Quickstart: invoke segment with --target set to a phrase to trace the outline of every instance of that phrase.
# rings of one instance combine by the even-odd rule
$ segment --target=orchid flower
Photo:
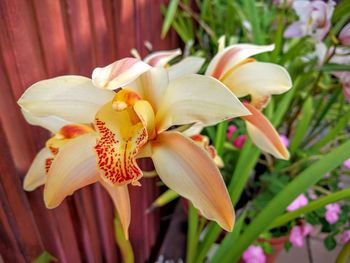
[[[25,188],[31,190],[40,185],[45,183],[44,194],[45,205],[49,208],[54,208],[75,191],[89,184],[97,182],[101,183],[111,195],[118,212],[126,237],[130,220],[130,209],[128,185],[140,185],[139,181],[143,174],[135,160],[139,158],[148,157],[152,159],[158,175],[167,186],[188,199],[199,209],[203,216],[216,221],[227,231],[231,231],[234,223],[234,211],[225,185],[218,169],[207,152],[190,139],[178,132],[175,128],[182,125],[197,123],[208,125],[230,118],[250,113],[231,92],[221,83],[213,78],[193,74],[189,74],[170,80],[168,71],[160,67],[152,67],[137,59],[127,58],[115,62],[103,68],[95,68],[91,79],[79,76],[64,76],[38,82],[30,87],[22,96],[18,102],[28,121],[33,124],[47,127],[58,134],[54,138],[68,140],[58,150],[50,163],[45,177],[44,165],[51,156],[45,148],[45,154],[39,153],[25,178]],[[58,119],[61,123],[87,128],[74,138],[68,138],[63,130],[54,130],[51,126],[55,126]],[[34,180],[30,179],[35,174],[41,178]],[[33,185],[27,182],[38,182]]]
[[[204,63],[205,59],[199,57],[191,56],[186,57],[179,61],[179,62],[172,65],[168,65],[170,61],[180,55],[182,54],[181,49],[175,49],[173,50],[169,50],[152,52],[143,59],[143,63],[144,62],[153,67],[160,67],[165,68],[168,72],[170,80],[175,79],[184,75],[189,74],[197,73],[200,69]],[[140,57],[139,53],[137,56]]]
[[[350,46],[350,23],[348,23],[348,24],[344,26],[344,27],[340,32],[338,38],[341,44],[346,46]]]
[[[312,36],[317,40],[322,40],[326,35],[330,29],[331,25],[330,21],[334,10],[335,2],[331,0],[326,3],[323,1],[318,0],[314,1],[301,0],[293,2],[293,8],[298,16],[300,21],[295,22],[288,27],[284,33],[284,36],[287,38],[308,36]]]
[[[290,77],[288,73],[283,67],[271,63],[259,62],[250,57],[257,54],[273,50],[274,45],[264,46],[260,46],[245,44],[236,44],[228,47],[218,52],[209,64],[205,74],[213,77],[219,80],[224,84],[239,98],[250,95],[251,99],[250,103],[243,103],[252,115],[242,117],[246,122],[248,133],[253,141],[260,149],[273,155],[277,158],[288,159],[289,155],[288,151],[282,142],[277,132],[267,118],[262,114],[260,110],[267,105],[271,95],[284,93],[290,89],[292,85]]]

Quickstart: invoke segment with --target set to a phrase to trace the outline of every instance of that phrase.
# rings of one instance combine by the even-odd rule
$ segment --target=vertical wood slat
[[[42,188],[24,195],[19,175],[23,176],[38,149],[43,146],[49,134],[42,129],[26,125],[15,102],[27,87],[38,80],[65,74],[77,74],[90,76],[93,67],[107,65],[119,58],[130,55],[130,49],[135,47],[145,56],[147,52],[143,45],[144,40],[152,41],[154,48],[173,48],[176,42],[172,37],[160,43],[161,15],[159,11],[159,1],[150,2],[143,0],[124,1],[118,0],[64,0],[60,1],[42,0],[14,0],[12,1],[0,1],[0,45],[1,49],[0,80],[2,96],[0,96],[0,119],[6,131],[6,139],[10,146],[16,169],[9,173],[5,173],[0,179],[3,180],[12,173],[17,174],[12,181],[5,183],[9,190],[0,185],[0,199],[2,206],[0,213],[1,225],[0,230],[5,233],[12,253],[18,253],[18,262],[28,262],[36,257],[45,249],[59,258],[60,262],[117,262],[119,258],[114,240],[113,219],[114,209],[110,199],[102,188],[94,186],[78,192],[54,210],[46,210],[42,200]],[[156,214],[144,215],[145,210],[156,196],[157,192],[154,182],[146,180],[141,188],[131,190],[133,215],[130,236],[133,243],[137,262],[145,262],[149,256],[151,249],[155,242],[159,220]],[[28,238],[29,231],[17,222],[30,217],[29,223],[36,234]],[[5,252],[9,249],[0,242],[0,254],[6,261]],[[5,152],[0,151],[1,159]]]

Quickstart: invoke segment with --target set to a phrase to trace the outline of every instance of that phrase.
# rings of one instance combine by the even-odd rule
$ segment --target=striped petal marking
[[[148,140],[148,134],[145,126],[134,109],[134,105],[141,100],[140,96],[135,92],[127,89],[121,89],[116,95],[112,101],[104,105],[96,115],[95,126],[99,136],[95,149],[97,156],[97,163],[103,179],[107,182],[114,185],[124,185],[130,183],[138,185],[138,180],[142,177],[142,172],[138,166],[135,157],[142,147]]]

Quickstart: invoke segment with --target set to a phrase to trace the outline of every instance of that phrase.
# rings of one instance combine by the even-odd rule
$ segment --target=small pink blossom
[[[263,250],[260,246],[250,245],[248,248],[244,253],[242,257],[245,262],[248,263],[265,263],[266,261],[266,257]]]
[[[334,10],[335,2],[330,0],[328,3],[319,0],[313,1],[299,0],[301,1],[293,1],[293,8],[298,16],[300,20],[295,22],[288,27],[284,33],[285,38],[300,37],[306,36],[308,35],[313,37],[318,40],[322,40],[326,35],[330,29],[331,23],[330,21]]]
[[[293,246],[298,247],[303,247],[304,243],[304,238],[302,228],[301,226],[294,226],[291,231],[289,239]]]
[[[242,149],[247,139],[247,136],[245,135],[239,135],[234,141],[233,143],[235,147],[239,148],[237,149]]]
[[[306,205],[307,203],[308,205],[308,200],[306,196],[303,194],[299,195],[287,208],[287,211],[293,211],[298,209]]]
[[[281,141],[285,147],[288,147],[289,143],[289,140],[287,136],[283,134],[280,134],[280,137]]]
[[[343,167],[350,170],[350,159],[348,159],[343,162]]]
[[[311,225],[307,223],[305,224],[300,226],[298,225],[294,226],[291,231],[289,239],[293,246],[298,247],[303,247],[304,243],[304,237],[305,237],[311,233],[313,229],[312,225]]]
[[[318,198],[318,197],[313,189],[308,189],[308,195],[310,199],[314,200]]]
[[[235,125],[230,125],[227,129],[227,140],[230,141],[234,132],[238,129],[237,128]]]
[[[350,23],[348,23],[341,31],[339,34],[338,38],[341,44],[343,45],[350,46]]]
[[[345,244],[350,240],[350,230],[347,230],[345,231],[341,234],[339,242],[344,245]]]
[[[273,4],[278,6],[281,7],[287,7],[291,6],[294,0],[273,0]]]
[[[326,208],[325,218],[326,220],[329,224],[333,224],[337,222],[339,218],[339,214],[341,210],[340,205],[336,203],[332,204],[328,204],[325,208]]]

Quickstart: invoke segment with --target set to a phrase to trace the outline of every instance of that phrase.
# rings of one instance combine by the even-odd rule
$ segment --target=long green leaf
[[[330,129],[326,135],[314,145],[313,146],[311,150],[313,151],[317,151],[335,138],[347,125],[349,121],[350,117],[350,112],[348,112],[341,118],[340,119],[334,128]]]
[[[312,98],[310,96],[305,102],[303,106],[301,116],[297,126],[295,134],[292,140],[289,148],[291,152],[291,153],[295,152],[298,147],[305,136],[306,132],[308,131],[311,120],[312,120],[313,110]]]
[[[221,243],[219,248],[214,255],[213,260],[214,261],[218,261],[225,258],[227,254],[227,250],[228,251],[232,249],[232,244],[236,243],[242,228],[244,224],[244,220],[246,216],[246,211],[244,211],[240,216],[238,219],[232,232],[227,234],[222,243]]]
[[[266,207],[256,216],[252,222],[241,235],[239,240],[236,244],[232,244],[232,250],[228,251],[229,256],[227,256],[228,260],[212,261],[214,263],[236,262],[247,247],[258,238],[259,235],[267,229],[275,218],[281,215],[288,205],[299,195],[307,190],[311,186],[318,182],[322,178],[324,174],[332,170],[341,164],[342,162],[350,157],[350,141],[347,141],[314,163],[306,169],[290,183],[268,203]]]
[[[350,258],[350,241],[348,241],[343,247],[339,253],[336,260],[336,263],[346,263],[350,261],[348,261]]]
[[[273,223],[269,226],[269,230],[270,229],[281,226],[294,219],[295,219],[301,215],[304,214],[308,213],[323,207],[328,204],[336,202],[343,199],[350,198],[350,188],[348,189],[347,189],[335,192],[311,202],[305,206],[298,209],[294,211],[286,213],[281,216],[280,216],[273,221]]]
[[[330,64],[326,64],[321,67],[321,70],[324,71],[328,72],[331,71],[350,71],[350,65],[341,64],[337,64],[329,63]]]
[[[169,30],[172,23],[176,14],[176,12],[178,8],[179,0],[170,0],[169,7],[168,5],[167,11],[165,15],[164,22],[162,28],[161,34],[161,38],[165,38],[166,35]]]
[[[32,263],[42,263],[57,262],[58,260],[48,252],[46,251],[44,251],[41,255],[32,261]]]

